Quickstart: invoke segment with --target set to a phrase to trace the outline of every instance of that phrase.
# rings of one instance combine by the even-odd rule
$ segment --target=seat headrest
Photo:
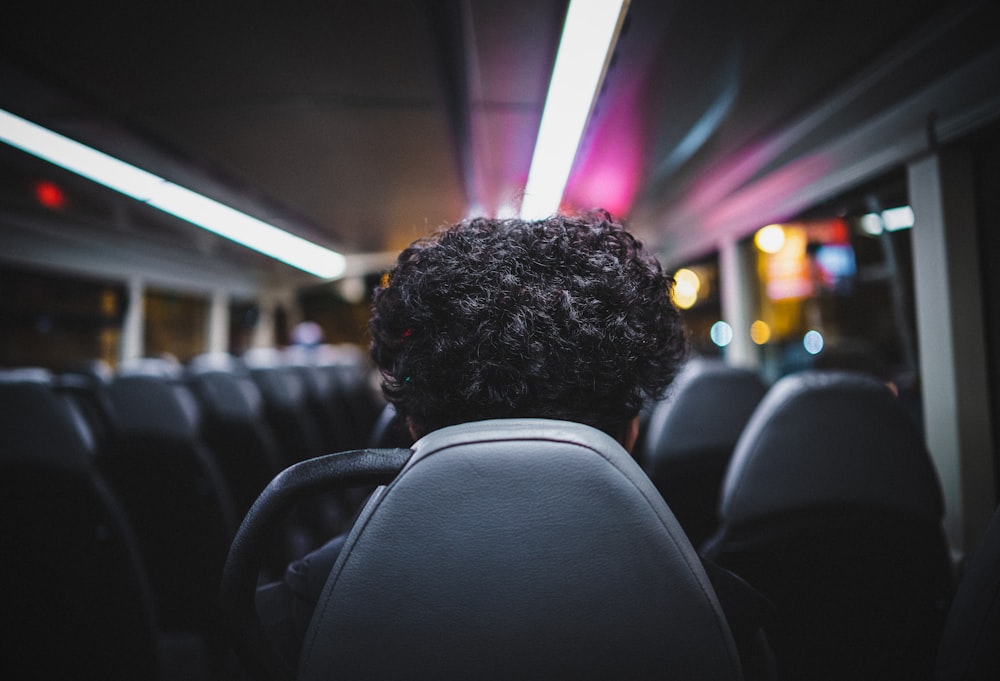
[[[201,412],[193,395],[185,384],[169,377],[141,374],[118,375],[109,386],[109,396],[114,408],[115,427],[122,433],[147,433],[188,439],[196,437],[201,424]]]
[[[49,384],[53,379],[53,374],[47,369],[40,367],[15,367],[17,368],[0,369],[0,384],[7,383],[22,383],[29,382],[41,384]]]
[[[675,381],[668,397],[656,406],[651,416],[646,436],[646,450],[649,463],[653,467],[658,459],[683,457],[698,454],[704,450],[731,452],[750,416],[765,394],[766,387],[759,374],[750,369],[726,365],[721,362],[702,360],[693,360],[687,364]]]
[[[299,408],[305,401],[307,397],[307,386],[304,376],[293,367],[250,367],[251,375],[266,401],[280,408],[293,410]]]
[[[24,380],[0,380],[0,423],[4,439],[0,451],[0,464],[23,464],[79,471],[89,470],[93,444],[82,417],[74,411],[67,401],[54,392],[50,384],[29,377]]]
[[[196,355],[189,360],[186,369],[190,375],[199,375],[205,373],[221,372],[226,373],[241,374],[246,372],[246,368],[243,362],[228,352],[218,351],[203,353]]]
[[[94,384],[101,385],[107,385],[113,378],[114,372],[109,362],[103,359],[97,358],[90,358],[73,361],[69,363],[61,373],[65,375],[75,375],[89,378]]]
[[[144,376],[164,378],[179,378],[184,372],[183,366],[177,361],[171,358],[157,357],[140,357],[125,360],[120,364],[116,373],[120,376]]]
[[[942,495],[933,463],[916,426],[887,386],[866,374],[842,371],[805,371],[778,379],[749,420],[736,448],[724,483],[720,512],[724,527],[734,529],[767,517],[824,507],[871,506],[939,522],[943,514]]]
[[[463,424],[435,431],[415,443],[413,456],[393,483],[376,494],[356,523],[326,583],[303,648],[299,679],[325,678],[333,670],[344,678],[639,678],[668,675],[680,678],[741,679],[740,665],[726,621],[696,553],[658,493],[626,451],[608,435],[582,424],[536,419],[506,419]]]
[[[193,375],[191,381],[196,387],[208,412],[226,420],[237,421],[259,418],[263,411],[263,399],[259,389],[250,376],[218,371],[207,371]]]
[[[247,367],[254,368],[270,368],[286,366],[287,362],[284,354],[280,349],[272,347],[257,347],[246,350],[240,358]]]

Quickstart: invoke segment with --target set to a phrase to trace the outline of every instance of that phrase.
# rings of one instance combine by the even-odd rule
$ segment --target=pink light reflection
[[[696,183],[688,193],[684,205],[686,209],[696,212],[718,203],[748,180],[765,165],[773,154],[767,143],[751,146],[735,154],[718,168]]]
[[[586,209],[593,207],[604,208],[618,218],[628,214],[638,190],[641,175],[646,163],[644,137],[645,124],[639,103],[643,78],[635,78],[632,82],[622,85],[619,93],[609,93],[598,103],[599,107],[608,107],[598,111],[598,116],[591,121],[585,144],[579,151],[563,195],[562,210]]]
[[[728,225],[745,221],[748,216],[758,216],[763,206],[781,206],[787,212],[786,216],[774,215],[771,219],[780,219],[792,215],[803,207],[796,198],[802,189],[818,181],[830,172],[831,165],[827,158],[817,155],[803,158],[769,175],[764,179],[751,185],[749,189],[730,195],[720,202],[715,208],[708,211],[703,223],[708,232],[724,228]]]

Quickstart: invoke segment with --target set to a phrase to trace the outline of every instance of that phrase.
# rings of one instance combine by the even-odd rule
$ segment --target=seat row
[[[739,431],[731,458],[723,467],[716,525],[701,546],[702,562],[662,496],[616,442],[590,427],[545,419],[511,419],[461,424],[430,433],[412,448],[376,457],[326,457],[294,466],[260,497],[233,545],[224,580],[224,605],[242,658],[260,679],[292,678],[268,649],[253,608],[254,552],[270,520],[293,497],[364,472],[385,484],[366,507],[330,572],[298,662],[299,678],[329,678],[339,672],[353,678],[574,678],[853,679],[949,681],[996,678],[999,646],[997,521],[964,578],[952,605],[955,581],[941,524],[941,494],[922,438],[887,386],[871,377],[849,372],[802,372],[767,388]],[[747,593],[719,575],[712,564],[724,566],[763,593],[775,609],[762,623],[766,638],[748,646],[747,627],[757,626],[758,601],[750,614],[731,599]],[[705,404],[709,424],[724,419],[730,405],[723,395]],[[682,400],[693,379],[686,373],[669,399]]]
[[[644,438],[636,456],[703,557],[737,574],[768,598],[776,610],[767,632],[779,679],[932,679],[946,616],[959,578],[942,528],[943,500],[935,469],[918,426],[892,390],[876,377],[849,371],[806,371],[787,376],[767,387],[754,371],[696,358],[684,368],[667,397],[648,411]]]
[[[248,357],[202,356],[183,366],[158,359],[125,364],[116,372],[79,370],[59,375],[36,369],[0,371],[0,425],[4,433],[1,519],[8,550],[3,577],[17,592],[4,612],[9,659],[43,667],[38,677],[85,676],[98,678],[223,678],[234,671],[216,626],[219,574],[239,520],[276,471],[318,454],[368,445],[409,446],[405,435],[392,431],[392,412],[373,397],[365,364],[338,353],[334,357],[261,351]],[[802,372],[765,387],[750,372],[698,361],[686,367],[667,400],[652,409],[637,457],[702,556],[734,572],[766,596],[776,608],[767,632],[780,679],[930,679],[956,581],[941,527],[941,492],[923,440],[891,391],[877,380],[849,372]],[[287,561],[347,527],[367,490],[319,497],[288,518],[263,573],[273,578]],[[351,427],[336,434],[342,444],[323,450],[324,417]]]
[[[267,482],[291,463],[334,451],[365,446],[382,406],[371,389],[367,366],[360,356],[339,349],[329,353],[259,352],[241,359],[225,355],[201,355],[185,365],[153,357],[122,364],[113,374],[103,364],[90,362],[59,373],[25,367],[0,371],[0,427],[6,438],[2,456],[3,534],[11,560],[4,559],[4,583],[18,585],[19,597],[4,613],[23,659],[52,665],[65,658],[73,671],[94,663],[93,678],[224,678],[231,661],[217,624],[218,587],[222,566],[240,520]],[[353,490],[312,500],[287,520],[265,574],[273,578],[288,563],[346,528],[366,491]],[[65,657],[39,656],[40,647],[69,650]],[[67,670],[57,668],[39,676],[54,677]]]

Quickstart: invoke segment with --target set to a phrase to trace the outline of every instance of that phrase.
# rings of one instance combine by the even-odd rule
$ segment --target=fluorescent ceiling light
[[[0,140],[6,143],[224,237],[321,278],[336,278],[344,272],[347,263],[343,255],[297,236],[134,166],[0,109]]]
[[[542,218],[557,212],[585,126],[598,92],[628,4],[628,0],[571,0],[568,10],[543,113],[521,209],[521,216],[528,219]]]

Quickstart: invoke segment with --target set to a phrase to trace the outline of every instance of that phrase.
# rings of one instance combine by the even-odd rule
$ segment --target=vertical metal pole
[[[228,292],[222,289],[217,289],[212,292],[208,313],[207,334],[205,345],[208,352],[227,352],[229,347],[229,297]]]
[[[752,315],[753,295],[753,281],[747,259],[734,238],[729,238],[720,244],[719,264],[720,268],[721,303],[722,317],[733,329],[733,339],[725,349],[725,357],[728,364],[756,368],[759,364],[756,348],[752,343],[749,333]]]
[[[123,325],[119,362],[140,357],[144,354],[144,305],[145,283],[140,277],[131,277],[127,283],[128,302]]]
[[[275,344],[275,311],[277,303],[275,297],[265,290],[259,294],[257,302],[259,312],[257,323],[254,329],[253,337],[251,347],[273,347]]]

